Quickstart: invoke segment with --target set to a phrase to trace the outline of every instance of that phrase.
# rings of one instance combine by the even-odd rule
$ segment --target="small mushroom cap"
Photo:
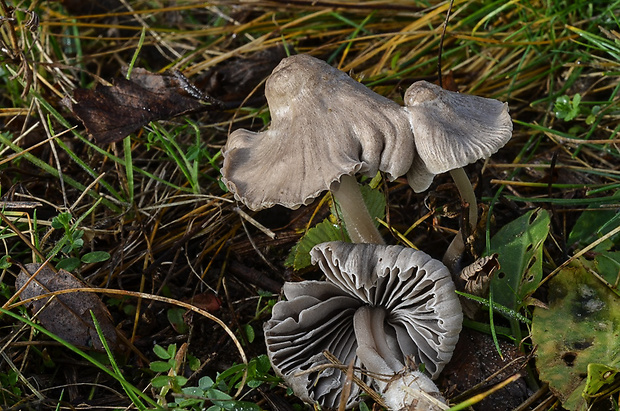
[[[480,159],[487,158],[504,146],[512,136],[513,124],[508,111],[508,105],[497,100],[449,91],[427,81],[419,81],[410,86],[404,97],[406,109],[409,113],[418,155],[414,160],[407,176],[410,184],[416,192],[424,191],[430,186],[434,175],[465,166]]]
[[[376,328],[385,330],[387,343],[397,360],[404,365],[406,356],[412,356],[418,364],[424,363],[428,374],[435,378],[451,358],[462,324],[462,311],[449,273],[446,267],[423,252],[404,247],[373,244],[353,244],[341,242],[329,242],[316,245],[311,252],[313,263],[317,263],[326,276],[328,281],[308,281],[284,284],[284,294],[288,301],[279,301],[273,308],[271,320],[264,325],[268,354],[274,368],[293,389],[298,396],[308,402],[318,401],[324,407],[337,407],[342,387],[346,379],[345,373],[332,368],[307,374],[298,373],[328,362],[322,353],[327,350],[336,356],[342,364],[359,367],[363,365],[356,353],[357,346],[353,318],[360,307],[380,307],[386,311],[385,321]],[[354,385],[346,406],[356,404],[359,389]],[[367,383],[369,379],[367,375],[355,373]]]
[[[250,209],[257,210],[279,204],[289,208],[305,205],[340,181],[341,176],[362,173],[373,176],[380,170],[386,172],[391,180],[405,174],[410,167],[414,154],[413,136],[407,114],[399,105],[377,94],[339,70],[320,60],[307,55],[295,55],[282,60],[267,80],[265,93],[271,114],[271,124],[268,130],[258,133],[240,129],[232,132],[223,151],[222,180],[238,200],[246,204]]]

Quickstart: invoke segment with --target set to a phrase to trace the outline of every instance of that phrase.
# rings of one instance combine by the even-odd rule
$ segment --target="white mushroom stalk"
[[[341,178],[340,183],[334,186],[331,191],[332,195],[336,200],[340,206],[341,216],[347,230],[348,235],[352,242],[357,243],[364,243],[385,244],[383,238],[379,232],[376,223],[371,217],[367,208],[364,204],[363,197],[359,185],[354,177],[344,174]]]
[[[462,325],[462,312],[450,274],[444,265],[423,252],[399,246],[330,242],[315,246],[311,252],[312,259],[326,275],[327,281],[308,281],[284,284],[284,294],[287,299],[276,304],[272,312],[272,319],[265,324],[265,334],[268,354],[275,370],[291,387],[297,396],[310,403],[318,402],[322,407],[333,408],[338,406],[342,388],[346,378],[345,372],[328,366],[323,351],[328,350],[344,365],[351,364],[368,372],[357,371],[356,376],[382,394],[387,405],[394,411],[415,404],[419,407],[411,410],[440,410],[444,401],[431,378],[437,377],[452,355]],[[346,403],[349,408],[359,401],[360,387],[354,386]],[[424,364],[425,373],[404,366],[410,357],[415,365]]]
[[[472,232],[478,223],[478,212],[477,201],[470,181],[462,168],[480,159],[488,158],[506,144],[512,135],[513,125],[508,109],[508,105],[497,100],[449,91],[426,81],[420,81],[411,85],[405,94],[405,109],[409,114],[415,140],[417,154],[407,175],[409,184],[417,192],[425,191],[430,185],[435,175],[450,171],[462,198],[469,206],[469,226]],[[464,250],[465,241],[460,230],[444,257],[444,261],[453,272],[458,270],[458,262]]]
[[[271,114],[271,123],[268,130],[257,133],[242,129],[232,132],[223,151],[222,180],[237,199],[254,211],[278,205],[294,209],[309,204],[322,193],[331,189],[342,209],[345,228],[354,242],[384,243],[367,211],[357,184],[353,177],[358,174],[373,176],[380,170],[391,180],[405,174],[411,166],[415,152],[412,132],[407,113],[396,103],[375,93],[346,74],[322,61],[307,55],[295,55],[282,60],[266,82],[265,93]]]
[[[389,409],[398,410],[407,408],[415,402],[417,410],[434,411],[440,411],[449,408],[437,387],[430,378],[419,370],[407,370],[388,345],[384,328],[378,325],[384,323],[386,311],[382,308],[363,306],[356,311],[353,319],[356,339],[358,345],[356,354],[366,369],[371,372],[374,377],[374,384],[383,395],[385,402]]]

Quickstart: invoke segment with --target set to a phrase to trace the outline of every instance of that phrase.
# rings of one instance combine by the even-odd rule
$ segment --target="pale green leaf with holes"
[[[501,228],[491,240],[490,254],[497,253],[500,268],[491,282],[495,302],[517,311],[521,308],[526,297],[535,291],[539,285],[542,278],[542,258],[543,244],[549,232],[550,218],[548,213],[543,209],[538,208],[527,213]]]
[[[549,281],[548,309],[538,307],[534,310],[532,324],[532,341],[537,347],[536,365],[541,380],[548,383],[550,389],[562,402],[563,408],[573,411],[587,411],[594,401],[601,401],[602,408],[594,409],[607,409],[610,391],[605,395],[601,394],[619,381],[617,375],[620,368],[620,297],[614,293],[588,269],[590,263],[581,257],[563,269]]]

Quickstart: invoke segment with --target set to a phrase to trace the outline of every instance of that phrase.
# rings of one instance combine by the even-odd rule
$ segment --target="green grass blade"
[[[145,410],[146,406],[142,402],[140,399],[131,388],[131,384],[125,379],[121,371],[116,362],[113,354],[105,337],[98,321],[93,311],[89,310],[97,333],[107,355],[114,372],[118,376],[118,380],[129,397],[134,405],[140,410]]]

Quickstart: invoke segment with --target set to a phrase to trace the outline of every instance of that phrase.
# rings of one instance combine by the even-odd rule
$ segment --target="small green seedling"
[[[81,258],[77,257],[84,244],[83,236],[85,231],[77,228],[77,223],[72,223],[72,214],[68,212],[63,212],[52,219],[52,228],[59,230],[63,230],[64,234],[60,242],[63,245],[60,251],[69,257],[60,260],[56,266],[59,269],[64,269],[70,272],[76,269],[81,263],[90,264],[105,261],[110,258],[110,254],[103,251],[96,251],[84,254]]]

